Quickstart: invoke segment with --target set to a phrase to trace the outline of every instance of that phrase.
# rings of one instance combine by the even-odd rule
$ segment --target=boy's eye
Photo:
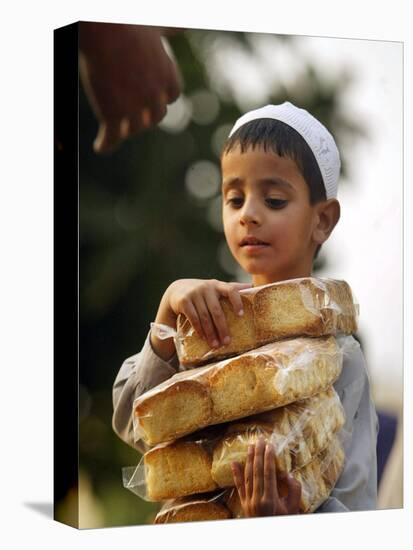
[[[274,209],[278,209],[282,208],[286,205],[288,201],[284,199],[270,198],[266,198],[265,201],[267,205]],[[241,197],[231,197],[227,199],[227,204],[230,204],[235,207],[241,207],[243,203],[244,199]]]
[[[231,197],[233,198],[228,198],[227,202],[228,204],[232,204],[234,206],[241,206],[243,202],[243,198],[241,197]]]
[[[287,203],[288,201],[284,199],[268,198],[267,197],[266,202],[270,207],[275,209],[279,208],[283,208]]]

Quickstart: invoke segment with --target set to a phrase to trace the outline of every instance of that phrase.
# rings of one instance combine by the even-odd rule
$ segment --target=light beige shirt
[[[371,397],[369,380],[364,355],[357,344],[350,352],[344,355],[342,372],[334,387],[339,396],[345,411],[346,421],[343,431],[346,436],[344,441],[346,458],[343,472],[327,500],[315,512],[332,512],[366,510],[375,510],[377,506],[377,468],[376,447],[378,428],[378,420],[374,404]],[[177,372],[183,370],[175,354],[169,361],[164,361],[156,355],[151,345],[149,331],[142,350],[124,361],[116,378],[113,388],[113,428],[120,438],[128,444],[143,453],[149,449],[143,441],[134,442],[132,414],[134,400],[145,392],[169,378]]]

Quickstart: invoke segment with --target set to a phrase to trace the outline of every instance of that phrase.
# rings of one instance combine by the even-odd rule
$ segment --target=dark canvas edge
[[[54,345],[54,428],[54,519],[58,521],[74,527],[79,527],[79,500],[78,483],[79,461],[78,443],[79,435],[78,408],[79,385],[78,356],[79,337],[78,332],[79,295],[78,274],[78,97],[79,90],[78,73],[78,24],[74,23],[54,30],[54,57],[53,61],[54,103],[53,107],[54,119],[54,196],[53,200],[54,212],[53,218],[54,224],[54,290],[53,295],[54,333],[53,337]],[[60,506],[64,499],[65,506]]]

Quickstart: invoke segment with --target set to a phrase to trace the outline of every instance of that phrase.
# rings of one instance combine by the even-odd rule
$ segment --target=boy
[[[224,147],[221,159],[224,233],[231,252],[242,268],[252,276],[253,287],[294,278],[311,276],[313,261],[322,245],[329,237],[340,217],[340,206],[336,198],[340,166],[339,152],[332,136],[321,123],[306,111],[286,102],[280,105],[269,105],[247,113],[237,120]],[[345,358],[342,373],[334,385],[344,407],[346,416],[345,432],[348,436],[344,470],[329,498],[318,508],[317,512],[368,510],[376,508],[377,488],[376,458],[377,416],[371,398],[364,357],[359,347]],[[175,328],[178,313],[185,314],[199,335],[213,347],[227,344],[230,337],[219,301],[220,296],[227,296],[237,314],[243,315],[239,291],[251,285],[210,280],[185,279],[172,282],[162,297],[155,321]],[[245,517],[298,513],[301,487],[291,476],[277,473],[274,466],[273,447],[261,441],[250,446],[244,471],[237,462],[232,465],[234,479]],[[146,447],[133,443],[132,404],[135,398],[173,375],[179,368],[173,341],[159,339],[149,332],[142,351],[123,362],[113,388],[114,407],[113,427],[120,437],[144,453]],[[282,485],[285,496],[278,494]]]

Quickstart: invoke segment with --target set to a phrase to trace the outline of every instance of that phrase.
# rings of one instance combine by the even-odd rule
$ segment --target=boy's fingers
[[[203,330],[197,311],[192,303],[188,302],[182,312],[188,319],[194,329],[202,339],[207,338]]]
[[[234,283],[229,283],[234,286],[239,290],[250,288],[254,287],[252,283],[248,283],[232,282]]]
[[[232,462],[231,467],[232,471],[236,489],[237,489],[241,501],[245,501],[245,490],[244,473],[241,464],[237,462]]]
[[[244,473],[245,491],[247,499],[251,499],[253,491],[253,472],[254,450],[254,445],[248,445],[247,458]]]
[[[265,442],[261,436],[255,446],[254,465],[254,472],[253,477],[254,489],[253,491],[255,496],[258,498],[262,496],[264,489],[264,462]]]
[[[206,303],[202,296],[196,296],[194,299],[195,308],[196,308],[198,316],[207,340],[210,347],[213,348],[219,347],[219,343],[217,335],[214,329],[214,326]]]
[[[240,295],[238,290],[234,289],[233,289],[228,292],[228,298],[230,301],[235,314],[241,316],[244,312],[244,308],[241,296]]]
[[[301,496],[301,483],[291,476],[287,474],[286,480],[288,487],[288,494],[286,500],[287,507],[289,511],[295,512],[299,510],[300,506]]]
[[[267,443],[265,448],[264,467],[264,499],[268,500],[272,502],[277,502],[279,497],[278,493],[277,484],[277,478],[275,462],[275,455],[274,450],[272,445]]]
[[[251,283],[221,283],[218,289],[221,294],[228,297],[234,310],[237,315],[240,315],[243,310],[243,304],[242,299],[239,293],[240,290],[253,287]]]
[[[210,314],[220,341],[220,345],[225,345],[229,344],[230,340],[227,322],[220,303],[219,298],[217,294],[217,290],[209,287],[205,290],[204,297],[208,310]]]

